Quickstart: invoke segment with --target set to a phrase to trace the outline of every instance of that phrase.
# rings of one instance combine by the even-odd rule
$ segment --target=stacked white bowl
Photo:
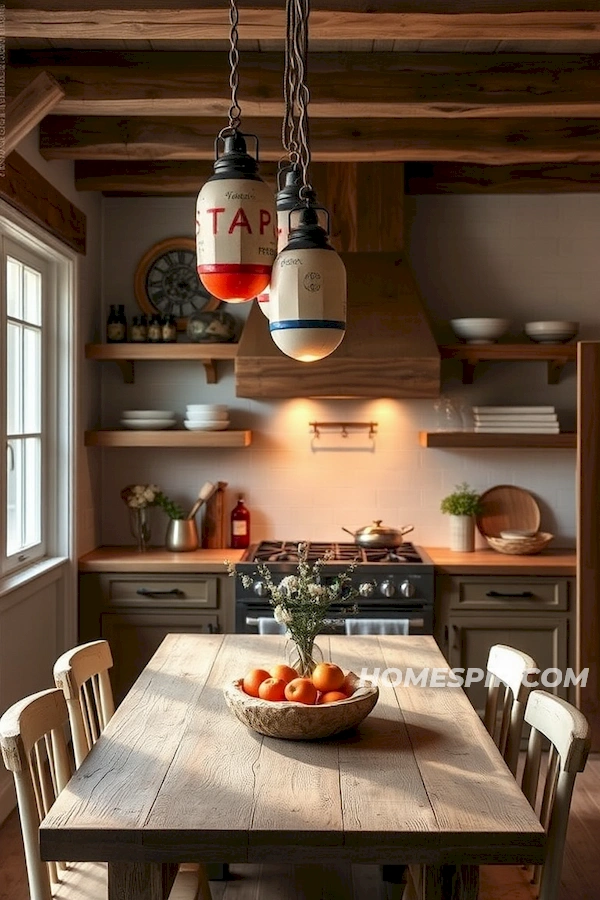
[[[122,412],[121,425],[125,428],[143,430],[162,430],[170,428],[174,426],[176,422],[176,415],[173,411],[157,410],[125,410]]]
[[[226,405],[211,404],[188,404],[186,408],[186,416],[184,421],[184,425],[188,430],[199,431],[211,431],[224,430],[228,428],[230,422],[228,408]]]

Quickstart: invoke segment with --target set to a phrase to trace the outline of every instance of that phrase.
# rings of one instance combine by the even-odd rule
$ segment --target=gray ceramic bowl
[[[543,321],[529,322],[524,325],[524,332],[532,340],[539,343],[563,343],[569,341],[577,335],[579,328],[579,322],[555,320]]]
[[[452,319],[450,323],[457,337],[465,341],[470,344],[481,344],[492,343],[496,341],[507,332],[510,325],[510,321],[505,319],[482,317],[477,318],[466,318]]]

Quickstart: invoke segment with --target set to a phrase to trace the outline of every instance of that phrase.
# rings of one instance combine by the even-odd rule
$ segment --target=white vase
[[[472,516],[462,515],[450,515],[450,550],[462,552],[471,552],[475,550],[474,529],[474,520]]]

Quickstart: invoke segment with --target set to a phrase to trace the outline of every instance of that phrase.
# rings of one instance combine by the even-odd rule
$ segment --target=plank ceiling
[[[410,184],[421,190],[452,190],[452,182],[466,189],[503,190],[518,170],[522,187],[553,183],[556,189],[598,189],[600,178],[600,1],[590,0],[312,0],[309,73],[312,148],[315,163],[406,162]],[[7,96],[16,96],[43,70],[53,75],[66,94],[40,124],[40,150],[45,159],[74,159],[77,188],[115,193],[196,193],[199,179],[210,172],[214,135],[224,125],[228,105],[228,0],[144,0],[9,0],[6,11]],[[241,99],[244,130],[260,133],[262,155],[270,175],[280,155],[282,49],[285,24],[284,0],[240,1]]]

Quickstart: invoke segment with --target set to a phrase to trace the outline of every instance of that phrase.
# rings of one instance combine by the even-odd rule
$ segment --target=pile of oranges
[[[347,699],[354,691],[354,687],[341,669],[333,663],[324,662],[317,665],[310,677],[299,677],[296,669],[280,663],[268,670],[260,668],[253,669],[245,677],[242,683],[243,689],[248,695],[269,701],[292,701],[310,705],[330,703]]]

